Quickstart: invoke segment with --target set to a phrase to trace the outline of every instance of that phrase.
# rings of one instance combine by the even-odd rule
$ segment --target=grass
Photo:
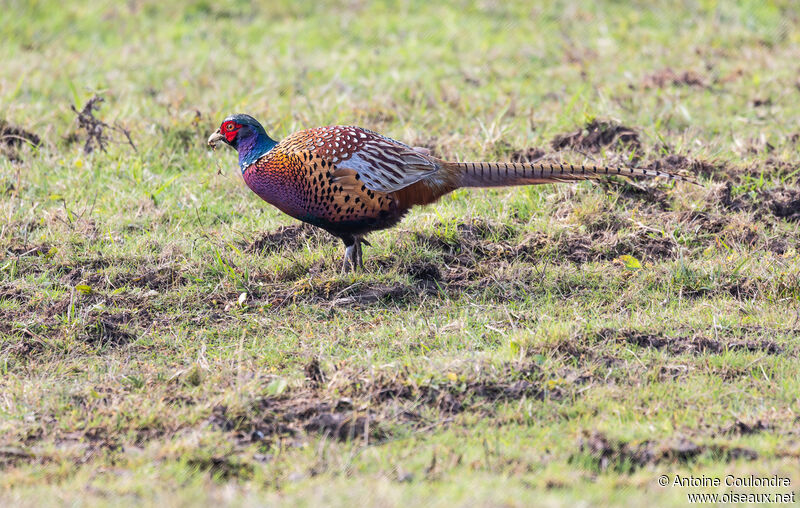
[[[792,491],[800,482],[797,435],[800,241],[798,19],[790,2],[682,2],[680,6],[575,1],[534,6],[527,2],[375,3],[274,2],[260,8],[234,1],[93,3],[11,2],[0,30],[0,105],[17,138],[36,133],[42,145],[0,141],[0,502],[17,506],[139,504],[461,505],[686,504],[688,492],[727,491],[659,487],[658,475],[775,475],[790,477]],[[558,160],[658,165],[698,174],[703,185],[622,182],[454,192],[434,206],[415,210],[396,229],[371,235],[364,274],[339,274],[342,246],[326,234],[300,225],[257,199],[240,181],[231,151],[209,153],[204,141],[226,114],[242,111],[258,117],[278,140],[298,128],[337,123],[362,125],[454,160],[510,160],[531,153]],[[136,149],[115,129],[106,151],[83,152],[87,132],[77,128],[74,111],[99,93],[105,100],[96,118],[130,132]],[[593,120],[609,131],[610,140],[584,143]]]

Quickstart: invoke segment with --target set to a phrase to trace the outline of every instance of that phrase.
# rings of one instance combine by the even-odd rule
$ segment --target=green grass
[[[784,475],[800,485],[798,430],[800,299],[799,83],[800,21],[791,2],[663,3],[567,2],[533,6],[526,2],[347,2],[272,2],[260,8],[236,1],[91,3],[10,1],[0,28],[0,119],[42,137],[42,146],[0,146],[0,503],[9,505],[263,505],[516,505],[633,504],[684,505],[687,493],[727,490],[658,487],[659,475]],[[365,251],[366,273],[340,275],[342,245],[326,234],[303,227],[259,200],[240,181],[231,151],[208,152],[204,139],[232,112],[250,112],[278,139],[300,128],[337,123],[362,125],[454,160],[510,160],[518,152],[538,147],[554,160],[671,165],[698,173],[703,186],[659,182],[567,185],[455,192],[431,207],[414,210],[396,229],[372,235]],[[97,118],[130,131],[136,151],[115,131],[107,150],[85,154],[71,105],[79,108],[96,93],[105,97]],[[622,124],[637,133],[639,143],[552,150],[554,137],[576,131],[594,119]]]

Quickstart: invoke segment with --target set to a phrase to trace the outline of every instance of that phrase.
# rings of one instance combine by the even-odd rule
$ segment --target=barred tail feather
[[[566,182],[602,178],[610,176],[622,176],[632,178],[640,178],[663,177],[674,180],[691,182],[697,184],[695,180],[675,173],[657,170],[616,166],[579,165],[550,162],[522,163],[484,162],[462,162],[458,163],[447,163],[450,170],[460,176],[457,183],[461,187],[489,187],[527,185]]]

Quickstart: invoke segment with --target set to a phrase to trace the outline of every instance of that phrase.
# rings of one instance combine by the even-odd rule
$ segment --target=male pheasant
[[[222,141],[238,151],[240,168],[245,182],[258,196],[290,216],[321,228],[342,239],[345,245],[343,270],[363,268],[361,244],[368,233],[396,225],[412,206],[429,204],[459,187],[488,187],[541,184],[574,181],[616,175],[631,177],[665,177],[678,180],[687,180],[674,173],[637,168],[575,165],[556,163],[449,162],[434,157],[425,149],[412,147],[369,130],[353,126],[328,126],[299,131],[279,142],[270,138],[260,123],[249,115],[239,114],[227,117],[207,141],[213,148]]]

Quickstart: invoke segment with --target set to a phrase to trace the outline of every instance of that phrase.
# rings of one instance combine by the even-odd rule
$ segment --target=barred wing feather
[[[373,191],[388,193],[402,189],[439,171],[440,167],[436,160],[424,152],[366,129],[352,126],[333,126],[308,130],[307,146],[317,154],[333,163],[337,169],[353,170],[366,187]]]
[[[435,163],[423,155],[408,148],[386,143],[370,143],[363,149],[355,152],[348,158],[339,163],[336,167],[355,170],[368,189],[375,191],[390,193],[406,187],[437,172],[439,168]]]

